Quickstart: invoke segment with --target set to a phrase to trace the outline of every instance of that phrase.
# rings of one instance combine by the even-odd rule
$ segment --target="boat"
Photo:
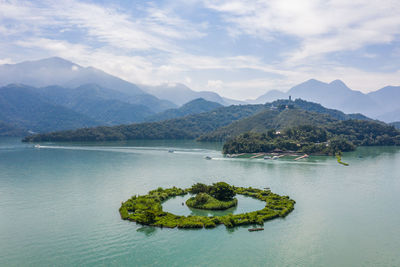
[[[204,159],[209,160],[213,159],[209,156],[205,156]]]
[[[257,231],[261,231],[265,229],[263,228],[249,228],[248,231],[250,232]]]
[[[272,159],[273,160],[279,159],[279,157],[277,156],[273,156]]]
[[[33,146],[36,148],[40,148],[40,146],[41,145],[37,144]]]
[[[265,160],[271,159],[271,156],[265,156],[264,159]]]
[[[174,150],[171,149],[167,151],[170,153],[174,153]]]

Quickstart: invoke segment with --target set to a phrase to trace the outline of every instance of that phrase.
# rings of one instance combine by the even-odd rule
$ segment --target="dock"
[[[257,158],[265,155],[263,154],[265,153],[259,153],[255,155],[250,157],[250,159]]]
[[[304,155],[296,158],[293,160],[297,160],[296,161],[300,159],[307,158],[310,156],[306,154],[304,154]]]

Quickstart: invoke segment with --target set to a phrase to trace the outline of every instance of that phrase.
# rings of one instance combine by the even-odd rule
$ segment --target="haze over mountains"
[[[290,95],[293,99],[298,98],[319,103],[326,107],[337,109],[347,113],[361,113],[373,118],[388,122],[396,121],[400,120],[400,86],[388,86],[371,93],[365,94],[361,92],[350,89],[346,84],[339,80],[332,81],[331,83],[326,83],[312,79],[291,88],[288,92],[284,92],[276,90],[272,90],[252,101],[252,103],[261,103],[270,102],[279,99],[288,98]]]
[[[177,118],[182,117],[189,115],[203,113],[201,112],[206,112],[222,107],[222,105],[218,103],[210,101],[208,101],[202,98],[198,98],[198,99],[193,100],[183,105],[179,108],[173,109],[169,109],[165,111],[146,118],[146,121],[152,122],[155,121],[160,121]]]
[[[20,128],[26,130],[30,130],[36,132],[42,132],[51,131],[56,129],[60,130],[94,126],[100,124],[96,120],[65,107],[53,104],[48,102],[40,96],[36,90],[36,88],[22,85],[9,85],[4,87],[0,88],[0,121],[4,122],[10,127]]]
[[[3,124],[2,133],[12,133],[21,132],[16,130],[40,132],[87,127],[97,125],[114,125],[145,121],[153,115],[170,109],[169,115],[161,115],[170,118],[178,116],[179,112],[189,114],[200,111],[193,106],[193,111],[177,111],[170,110],[202,96],[207,99],[214,100],[219,103],[228,104],[224,99],[214,92],[195,92],[183,85],[179,86],[179,92],[174,91],[170,86],[170,91],[165,92],[166,98],[174,100],[177,104],[165,99],[161,99],[144,91],[136,85],[92,67],[84,67],[59,57],[55,57],[34,61],[26,61],[21,63],[0,65],[0,99],[4,104],[1,108],[0,120]],[[47,109],[66,123],[57,122],[49,118],[45,111]],[[30,110],[43,110],[39,113],[35,111],[31,114]],[[206,106],[204,111],[210,110]]]
[[[170,101],[174,103],[179,106],[184,104],[194,99],[198,98],[202,98],[206,100],[218,103],[223,105],[242,104],[246,104],[246,101],[240,101],[227,98],[221,96],[214,92],[208,91],[194,91],[185,85],[183,84],[177,83],[175,84],[164,84],[157,86],[151,86],[141,85],[140,88],[147,92],[156,96],[161,99],[165,99]]]
[[[210,111],[219,107],[234,104],[245,104],[245,102],[222,97],[215,92],[205,91],[197,92],[182,84],[164,84],[157,86],[136,85],[92,67],[84,67],[58,57],[54,57],[41,60],[10,64],[0,65],[0,134],[26,133],[30,131],[39,132],[55,131],[102,125],[110,126],[114,125],[166,120]],[[275,90],[270,91],[256,99],[248,102],[262,104],[291,96],[293,100],[299,98],[322,104],[323,106],[340,110],[349,113],[362,113],[372,118],[389,122],[400,121],[400,87],[388,86],[374,92],[366,94],[350,89],[341,80],[336,80],[330,83],[326,83],[312,79],[291,88],[287,93]]]
[[[57,85],[66,88],[74,88],[88,84],[96,84],[104,88],[112,90],[113,93],[117,92],[125,97],[126,101],[132,104],[140,104],[148,107],[156,112],[170,108],[176,107],[176,105],[166,100],[161,100],[154,96],[146,93],[133,83],[131,83],[92,67],[82,67],[74,63],[58,57],[54,57],[35,61],[30,61],[14,64],[8,64],[0,65],[0,86],[4,86],[15,83],[27,85],[34,87],[44,87]]]

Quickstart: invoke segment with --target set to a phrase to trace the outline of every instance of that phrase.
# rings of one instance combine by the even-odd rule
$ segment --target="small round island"
[[[173,228],[213,228],[220,224],[224,224],[227,227],[252,224],[263,225],[265,221],[280,217],[284,217],[290,213],[294,208],[295,201],[286,196],[282,196],[273,193],[268,189],[263,189],[238,187],[232,186],[224,182],[220,182],[208,185],[198,183],[187,189],[183,189],[175,187],[167,189],[160,188],[150,191],[147,195],[139,196],[134,196],[122,204],[119,210],[122,219],[136,222],[145,225]],[[161,204],[172,197],[185,195],[189,193],[195,195],[186,201],[187,206],[193,208],[209,210],[224,210],[236,206],[239,201],[233,197],[237,194],[248,196],[266,202],[265,208],[256,211],[238,214],[230,214],[222,216],[180,216],[168,212],[164,212]]]
[[[232,207],[237,206],[238,201],[236,198],[232,198],[236,195],[234,188],[228,184],[224,182],[219,182],[209,186],[202,184],[194,184],[190,190],[190,193],[197,194],[193,197],[189,198],[186,202],[186,206],[193,208],[209,210],[224,210]]]

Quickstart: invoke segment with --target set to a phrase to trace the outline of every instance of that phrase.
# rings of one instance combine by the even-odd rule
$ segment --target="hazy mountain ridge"
[[[342,110],[343,112],[350,113],[361,113],[373,118],[383,120],[387,122],[395,120],[400,120],[400,113],[398,101],[400,98],[400,87],[388,86],[371,93],[365,94],[361,92],[353,90],[348,87],[340,80],[336,80],[329,83],[325,83],[314,79],[312,79],[293,87],[287,92],[283,92],[276,90],[272,90],[252,101],[254,103],[262,103],[265,101],[272,101],[281,98],[287,98],[291,95],[292,99],[298,98],[319,103],[326,107]]]
[[[6,122],[16,126],[16,127],[37,132],[42,132],[67,129],[73,129],[98,125],[98,122],[87,116],[61,106],[51,104],[46,101],[35,92],[36,88],[20,85],[10,85],[0,88],[0,121]]]
[[[393,126],[397,129],[400,129],[400,121],[396,122],[393,122],[389,124]]]
[[[196,114],[204,112],[207,112],[223,106],[219,103],[208,101],[202,98],[198,98],[198,99],[193,100],[176,109],[170,109],[160,113],[151,116],[146,118],[145,120],[149,122],[152,122],[165,120],[172,119],[189,115]]]
[[[202,98],[206,100],[218,103],[225,106],[235,104],[246,104],[246,101],[240,101],[222,97],[216,93],[211,91],[195,91],[183,84],[177,83],[175,84],[163,84],[156,86],[140,85],[141,89],[161,99],[165,99],[170,101],[174,103],[179,106],[184,104],[195,99]]]
[[[124,124],[136,122],[142,122],[144,118],[155,113],[151,109],[146,106],[129,103],[131,98],[123,93],[105,88],[95,84],[87,84],[76,88],[65,88],[58,86],[51,86],[43,88],[38,88],[38,93],[49,102],[54,104],[63,106],[95,119],[105,125],[111,125]]]
[[[218,108],[209,112],[204,112],[199,114],[189,115],[184,117],[158,122],[136,123],[137,124],[115,126],[111,127],[100,127],[58,132],[29,136],[24,139],[26,141],[97,141],[123,140],[146,139],[193,139],[198,137],[202,134],[207,133],[245,117],[255,114],[266,107],[263,105],[233,105],[231,106]]]
[[[127,96],[125,102],[127,101],[132,104],[140,104],[148,107],[154,111],[159,112],[167,109],[177,107],[172,103],[165,100],[161,100],[154,96],[146,93],[134,84],[107,73],[101,70],[91,67],[84,67],[64,59],[57,57],[53,57],[40,60],[32,61],[27,61],[15,64],[8,64],[0,65],[0,86],[5,86],[12,83],[25,84],[34,87],[44,87],[57,85],[66,88],[74,88],[88,84],[97,84],[105,88],[122,93]]]
[[[130,99],[125,94],[107,89],[94,84],[84,85],[77,88],[65,88],[58,86],[52,86],[41,88],[37,88],[19,84],[12,84],[4,87],[0,87],[0,121],[9,124],[26,131],[31,130],[35,132],[45,132],[103,125],[110,125],[127,124],[135,122],[141,122],[149,116],[156,113],[143,105],[137,105],[124,102],[118,99]],[[6,130],[10,127],[3,127],[0,132],[9,135],[13,132],[19,133],[19,131]]]
[[[0,136],[26,136],[28,133],[28,131],[24,129],[18,127],[12,124],[0,121]]]
[[[148,121],[153,114],[154,116],[152,120],[158,120],[174,118],[207,111],[221,107],[220,104],[204,100],[196,100],[178,109],[171,109],[164,113],[157,114],[146,106],[128,103],[132,99],[138,96],[129,96],[123,93],[105,88],[95,84],[89,84],[83,85],[77,88],[66,88],[58,86],[51,86],[39,88],[23,85],[17,85],[15,84],[0,88],[0,102],[2,105],[0,108],[0,121],[12,125],[23,130],[26,135],[28,129],[37,132],[46,132],[96,126],[108,126]],[[20,135],[21,131],[13,130],[9,125],[0,128],[0,133],[10,135],[13,133]]]
[[[399,105],[400,97],[400,86],[386,86],[376,91],[368,93],[367,95],[371,97],[374,101],[381,105],[382,109],[383,107],[386,112],[396,109],[400,109],[400,103]]]
[[[0,85],[9,82],[29,82],[30,94],[34,91],[40,99],[37,103],[47,103],[50,110],[59,107],[65,107],[65,120],[81,117],[82,121],[64,124],[72,128],[87,126],[127,124],[137,122],[165,120],[211,110],[211,107],[197,109],[195,106],[187,106],[179,110],[174,109],[178,106],[200,97],[208,101],[226,105],[243,102],[221,97],[216,93],[207,91],[199,92],[194,91],[182,84],[166,84],[159,86],[142,86],[143,90],[136,85],[92,67],[85,67],[57,57],[34,61],[28,61],[16,64],[10,64],[0,65]],[[400,120],[400,110],[398,102],[400,98],[400,87],[388,86],[377,91],[366,94],[349,89],[341,80],[336,80],[330,83],[325,83],[312,79],[290,89],[287,93],[273,90],[253,101],[265,103],[266,100],[291,96],[295,98],[310,99],[326,106],[350,112],[361,112],[372,117],[388,122]],[[44,118],[21,118],[21,114],[16,116],[17,120],[15,123],[4,117],[3,121],[25,129],[32,129],[32,120]],[[35,131],[51,131],[58,130],[62,121],[55,121],[53,117],[46,126],[35,126]],[[8,109],[7,117],[12,117],[11,110],[18,112],[9,105],[3,104],[3,110]],[[170,99],[165,101],[148,93],[153,93],[160,97]],[[335,114],[330,111],[329,116],[352,116]],[[355,114],[353,118],[366,119]],[[39,88],[30,85],[47,86]],[[56,113],[61,118],[59,109]],[[50,128],[53,122],[55,128]],[[165,110],[170,110],[162,114]],[[319,112],[318,110],[308,110]]]

